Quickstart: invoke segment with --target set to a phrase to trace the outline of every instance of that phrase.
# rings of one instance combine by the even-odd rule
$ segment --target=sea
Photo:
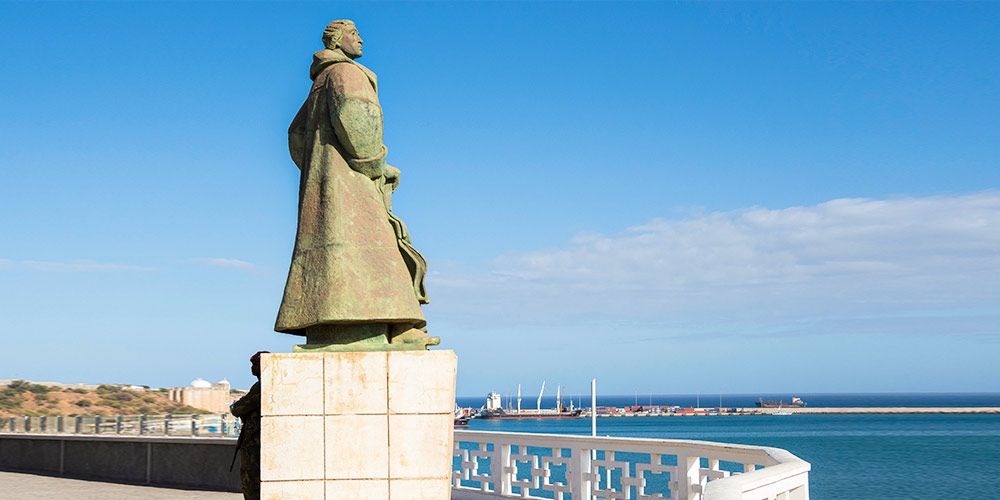
[[[701,440],[777,447],[787,450],[812,464],[810,475],[810,498],[815,499],[1000,499],[1000,471],[1000,414],[795,414],[784,416],[762,415],[744,416],[650,417],[598,418],[597,435],[633,437]],[[813,407],[1000,407],[1000,393],[909,394],[796,394]],[[469,430],[590,435],[590,419],[561,419],[557,420],[471,420]],[[599,396],[598,406],[664,405],[718,407],[719,395],[648,395]],[[758,398],[789,401],[790,394],[722,395],[723,407],[751,407]],[[459,406],[479,408],[486,398],[459,398]],[[523,398],[522,407],[534,407],[535,398]]]

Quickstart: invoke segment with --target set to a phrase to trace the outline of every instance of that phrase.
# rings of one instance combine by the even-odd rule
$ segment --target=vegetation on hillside
[[[22,380],[15,380],[4,386],[0,386],[0,417],[23,416],[134,415],[151,414],[180,414],[205,413],[205,411],[171,401],[166,390],[135,390],[127,386],[111,385],[100,385],[95,389],[59,387],[37,384]]]

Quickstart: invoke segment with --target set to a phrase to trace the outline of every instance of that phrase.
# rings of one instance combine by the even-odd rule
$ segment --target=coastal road
[[[23,473],[0,472],[0,497],[6,500],[33,500],[49,498],[71,498],[77,500],[129,500],[142,499],[157,500],[186,499],[211,500],[236,500],[244,498],[242,494],[221,492],[186,490],[120,484],[104,482],[61,478]]]
[[[4,500],[32,500],[56,498],[71,498],[75,500],[196,500],[241,500],[244,496],[238,493],[186,490],[120,484],[103,482],[61,478],[23,473],[0,472],[0,497]],[[472,491],[454,491],[451,500],[487,500],[495,497]]]

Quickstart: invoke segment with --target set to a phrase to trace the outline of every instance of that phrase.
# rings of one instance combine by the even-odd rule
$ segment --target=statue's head
[[[340,50],[351,59],[355,59],[362,56],[362,48],[363,42],[353,21],[344,19],[346,20],[336,20],[328,24],[324,30],[322,38],[323,43],[326,48],[332,50]]]

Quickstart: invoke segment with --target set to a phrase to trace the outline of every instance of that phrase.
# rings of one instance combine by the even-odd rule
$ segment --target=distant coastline
[[[936,408],[928,407],[902,407],[888,408],[868,407],[824,408],[732,408],[717,412],[715,408],[680,411],[655,411],[651,412],[646,409],[636,412],[629,411],[623,408],[614,413],[598,413],[598,419],[678,417],[740,417],[763,416],[812,415],[960,415],[982,414],[1000,415],[1000,407],[940,407]],[[589,410],[585,410],[581,418],[589,417]]]
[[[1000,414],[1000,406],[996,407],[844,407],[836,408],[832,407],[794,408],[740,408],[739,411],[751,414],[773,415],[778,413],[801,414]]]
[[[683,408],[718,408],[757,411],[756,402],[761,399],[768,400],[789,401],[794,394],[807,402],[807,407],[797,413],[994,413],[1000,406],[1000,392],[940,392],[916,393],[789,393],[699,394],[644,394],[640,393],[611,395],[598,394],[598,406],[622,408],[636,406],[677,406]],[[571,402],[578,407],[586,408],[590,407],[590,395],[571,393],[561,398],[565,407]],[[485,396],[460,396],[457,403],[462,407],[480,408],[485,401]],[[522,408],[535,408],[537,403],[535,395],[523,394]],[[541,408],[553,408],[557,405],[554,396],[546,394],[541,403]],[[516,406],[516,399],[500,390],[503,395],[505,405]],[[793,409],[783,408],[787,412]]]

